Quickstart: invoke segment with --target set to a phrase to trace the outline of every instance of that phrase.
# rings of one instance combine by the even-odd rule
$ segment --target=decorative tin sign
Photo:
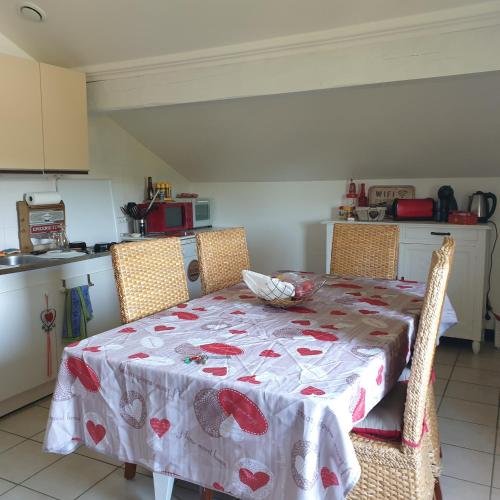
[[[415,187],[410,185],[376,185],[370,187],[368,191],[368,197],[369,205],[381,206],[386,205],[386,217],[392,217],[392,204],[395,199],[415,199]]]

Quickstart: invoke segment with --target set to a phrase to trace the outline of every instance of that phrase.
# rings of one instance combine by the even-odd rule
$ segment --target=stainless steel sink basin
[[[42,260],[39,257],[31,255],[13,255],[9,256],[0,257],[0,265],[15,266],[25,265],[29,264],[38,263]]]

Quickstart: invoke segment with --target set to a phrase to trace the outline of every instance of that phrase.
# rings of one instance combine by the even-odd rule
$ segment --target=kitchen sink
[[[31,255],[11,255],[7,256],[0,257],[0,265],[9,266],[17,266],[30,264],[42,262],[39,257]]]

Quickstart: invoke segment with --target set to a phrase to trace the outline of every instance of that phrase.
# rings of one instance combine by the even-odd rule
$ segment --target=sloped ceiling
[[[0,0],[0,31],[37,60],[68,67],[83,66],[170,54],[328,29],[428,12],[478,3],[477,0],[422,0],[416,1],[386,0],[382,2],[371,0],[254,0],[250,1],[216,0],[34,0],[47,14],[46,22],[39,24],[23,20],[17,13],[21,0]]]
[[[191,181],[250,181],[329,180],[350,178],[388,178],[483,177],[500,175],[500,72],[469,76],[444,78],[351,88],[180,105],[115,112],[111,115],[119,124]]]

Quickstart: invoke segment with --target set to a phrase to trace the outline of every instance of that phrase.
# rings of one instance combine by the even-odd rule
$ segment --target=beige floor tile
[[[0,477],[18,483],[22,482],[32,475],[40,471],[62,457],[59,455],[44,453],[40,444],[29,440],[26,440],[18,445],[0,454]]]
[[[21,486],[17,486],[4,495],[1,496],[2,500],[47,500],[52,498],[41,493],[33,491]]]
[[[444,365],[454,365],[456,361],[460,351],[455,348],[449,348],[443,345],[437,348],[435,357],[436,363]]]
[[[451,378],[453,380],[461,381],[481,385],[499,388],[500,386],[500,373],[494,371],[471,368],[460,366],[455,366]]]
[[[35,490],[62,500],[73,499],[82,494],[93,485],[115,470],[114,466],[75,454],[70,454],[27,480],[23,484],[28,487]]]
[[[500,500],[500,489],[492,488],[491,493],[491,500]]]
[[[494,453],[495,438],[496,432],[496,428],[491,426],[487,426],[440,417],[438,417],[441,443],[458,446],[478,451],[490,453]]]
[[[493,481],[492,486],[495,488],[499,488],[500,490],[500,455],[496,455],[495,458]]]
[[[445,476],[441,476],[440,480],[441,488],[443,496],[443,500],[489,500],[490,487],[486,486],[480,485],[457,479]]]
[[[493,455],[481,452],[466,449],[454,446],[442,444],[442,455],[443,475],[488,486],[490,486],[493,463]]]
[[[40,432],[31,437],[30,439],[43,444],[45,435],[45,430],[44,430]]]
[[[460,353],[457,359],[457,365],[473,368],[496,371],[500,373],[500,350],[495,349],[491,344],[484,344],[483,342],[479,356],[470,351],[465,351]]]
[[[39,406],[49,409],[52,399],[52,395],[48,396],[47,397],[40,400],[35,403],[38,407]]]
[[[440,364],[436,363],[434,367],[437,379],[438,378],[447,380],[450,376],[452,372],[453,368],[453,366]]]
[[[450,380],[446,389],[446,396],[465,400],[478,402],[498,406],[499,389],[490,386],[486,386]]]
[[[39,406],[29,406],[16,411],[0,419],[0,430],[3,430],[26,437],[30,437],[45,429],[48,417],[48,410]]]
[[[445,396],[442,400],[438,413],[439,416],[473,423],[491,426],[495,427],[497,420],[497,408],[491,405],[487,405],[480,403],[451,398]]]
[[[123,463],[111,457],[102,454],[88,448],[84,446],[82,446],[76,450],[75,453],[93,459],[102,461],[115,466],[122,467]]]
[[[10,482],[2,479],[0,479],[0,495],[1,495],[11,489],[16,486],[15,483]]]
[[[434,383],[434,391],[435,395],[440,396],[444,393],[448,380],[444,379],[436,378],[436,379]]]
[[[0,431],[0,453],[18,444],[24,440],[26,438],[19,437],[19,436],[2,431]]]
[[[123,478],[123,471],[118,469],[84,493],[78,500],[150,500],[154,498],[153,479],[140,474],[136,475],[134,480],[128,481]]]

